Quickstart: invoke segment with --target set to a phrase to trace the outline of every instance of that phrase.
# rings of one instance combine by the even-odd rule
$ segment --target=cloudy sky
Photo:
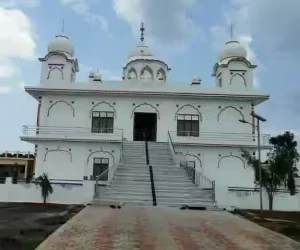
[[[234,34],[247,49],[251,61],[258,64],[255,80],[257,90],[271,95],[271,99],[256,110],[269,121],[262,127],[265,133],[280,133],[286,130],[291,130],[298,134],[300,122],[300,93],[299,80],[296,75],[299,68],[300,42],[300,0],[215,0],[211,1],[197,0],[30,0],[0,0],[0,125],[0,151],[9,150],[32,150],[31,144],[19,142],[22,125],[35,124],[37,103],[23,91],[24,85],[39,85],[40,64],[37,58],[46,54],[47,44],[56,35],[61,32],[63,18],[65,22],[65,31],[74,42],[77,56],[80,62],[81,70],[77,79],[85,82],[90,67],[99,68],[105,79],[120,79],[122,72],[122,66],[126,60],[128,54],[138,41],[140,22],[144,21],[146,28],[146,41],[158,57],[166,61],[172,69],[172,82],[189,82],[195,74],[201,77],[205,86],[213,85],[212,69],[218,58],[218,52],[229,37],[230,23],[234,23]]]

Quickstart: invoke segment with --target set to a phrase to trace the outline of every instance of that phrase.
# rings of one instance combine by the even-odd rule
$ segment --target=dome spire
[[[64,34],[65,24],[64,18],[63,17],[62,24],[62,34]]]
[[[142,21],[140,30],[141,32],[141,38],[140,39],[142,43],[144,40],[144,35],[145,27],[144,29],[144,24]]]
[[[230,35],[232,41],[234,37],[234,26],[231,22],[230,27]]]

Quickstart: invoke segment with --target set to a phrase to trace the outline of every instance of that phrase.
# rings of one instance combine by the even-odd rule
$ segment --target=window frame
[[[177,136],[190,137],[199,137],[200,123],[200,116],[195,114],[177,114]],[[193,126],[193,121],[197,121],[197,125],[195,130]],[[183,127],[183,129],[178,129],[181,127]],[[185,129],[188,127],[190,127],[190,129]]]
[[[114,112],[112,111],[94,111],[92,112],[91,131],[93,133],[113,133],[114,131]],[[93,126],[95,125],[95,123],[99,125],[104,123],[105,124],[104,127]],[[111,124],[111,125],[109,124],[110,122]]]
[[[98,165],[99,168],[100,166],[100,169],[101,173],[99,173],[99,175],[102,174],[103,172],[109,169],[109,158],[99,157],[95,157],[93,160],[93,175],[92,173],[93,179],[96,179],[98,175],[96,175],[95,167]],[[103,175],[99,180],[100,181],[108,181],[108,171],[107,172],[107,174]],[[108,167],[105,170],[101,171],[101,167],[103,168],[104,167]],[[98,161],[96,160],[100,161],[100,163],[96,163],[95,161]],[[107,160],[107,164],[106,162]]]

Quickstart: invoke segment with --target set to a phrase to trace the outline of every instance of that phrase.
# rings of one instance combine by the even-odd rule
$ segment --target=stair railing
[[[120,158],[119,162],[121,162],[123,157],[123,153],[124,141],[124,130],[122,130],[122,136],[121,147],[120,154]]]
[[[172,156],[174,163],[176,163],[176,154],[175,152],[173,143],[172,138],[169,130],[168,133],[168,141]]]
[[[197,185],[197,187],[203,190],[211,190],[213,202],[215,202],[215,181],[210,180],[210,179],[201,173],[197,171],[196,170],[194,167],[189,166],[187,161],[181,161],[180,164],[181,167],[183,167],[187,174],[189,179],[192,180],[193,183]]]
[[[100,192],[99,187],[99,182],[101,178],[102,177],[107,174],[108,176],[108,182],[107,180],[106,185],[109,185],[113,178],[114,177],[117,166],[114,162],[113,166],[110,167],[100,174],[101,175],[96,176],[95,181],[96,179],[95,186],[94,197],[99,197]],[[123,153],[123,148],[124,136],[124,132],[122,129],[122,137],[121,146],[120,155],[120,159],[119,163],[121,162]]]

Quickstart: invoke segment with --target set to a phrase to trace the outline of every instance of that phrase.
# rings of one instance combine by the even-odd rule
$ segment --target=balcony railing
[[[4,152],[0,152],[0,158],[16,158],[29,159],[33,159],[35,158],[34,153],[30,152],[13,151],[8,151]]]
[[[55,139],[74,139],[95,140],[122,141],[123,131],[122,129],[115,129],[117,128],[110,129],[102,128],[104,129],[99,129],[84,127],[76,127],[42,126],[31,126],[25,125],[22,129],[23,136],[21,137],[24,141],[27,138],[32,138],[32,137],[36,138]]]
[[[228,145],[251,146],[257,146],[257,139],[258,139],[256,134],[238,133],[234,133],[212,132],[205,132],[183,131],[170,131],[170,135],[174,144],[179,143],[203,144],[220,145]],[[270,147],[269,140],[271,136],[265,134],[261,134],[261,147]]]

